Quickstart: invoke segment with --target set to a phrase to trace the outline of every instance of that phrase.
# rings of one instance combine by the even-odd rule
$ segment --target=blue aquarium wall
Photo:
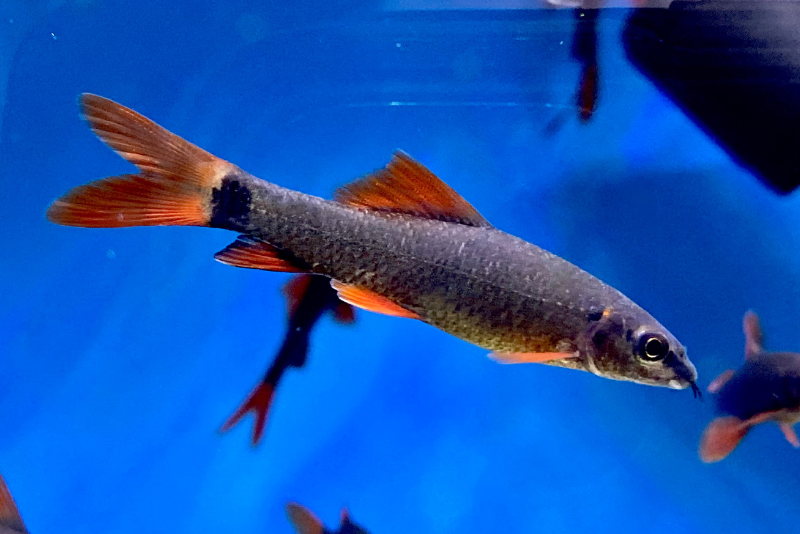
[[[793,532],[797,527],[800,457],[773,425],[760,425],[724,462],[706,466],[697,457],[698,438],[713,415],[713,402],[694,400],[691,393],[605,380],[585,373],[540,365],[498,366],[482,350],[416,321],[359,312],[356,324],[342,327],[325,317],[314,334],[307,367],[288,373],[276,394],[264,442],[251,448],[249,419],[224,435],[217,431],[260,378],[283,339],[287,311],[280,289],[289,275],[231,268],[214,261],[212,255],[235,239],[235,233],[201,228],[78,229],[57,226],[44,219],[47,205],[74,185],[134,169],[102,144],[78,116],[77,96],[93,92],[128,105],[205,149],[281,186],[329,198],[336,188],[385,164],[398,147],[417,158],[471,202],[494,225],[554,252],[611,284],[649,311],[686,345],[703,386],[743,360],[742,316],[749,307],[760,313],[769,349],[800,350],[800,199],[776,197],[731,158],[627,62],[619,37],[628,11],[604,10],[598,24],[600,86],[596,113],[584,124],[573,102],[580,68],[569,52],[576,19],[570,11],[389,10],[373,1],[283,3],[74,0],[45,4],[11,2],[0,9],[2,124],[0,139],[0,467],[31,533],[292,532],[283,508],[290,499],[305,504],[333,527],[342,506],[374,534],[587,532],[640,533]]]

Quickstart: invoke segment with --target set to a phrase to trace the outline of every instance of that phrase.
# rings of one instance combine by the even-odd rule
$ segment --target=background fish
[[[349,513],[343,508],[341,512],[339,529],[334,531],[326,529],[320,520],[308,509],[296,503],[288,503],[286,506],[287,515],[298,534],[369,534],[368,531],[350,520]]]
[[[650,315],[618,291],[561,258],[492,227],[471,205],[418,162],[398,152],[387,167],[340,190],[333,202],[279,187],[257,178],[178,137],[130,109],[102,97],[87,94],[80,98],[84,114],[95,133],[117,152],[140,168],[140,174],[112,177],[75,188],[50,206],[47,218],[59,224],[88,227],[116,227],[166,225],[209,226],[242,232],[243,236],[215,256],[221,262],[237,266],[285,272],[310,272],[330,277],[341,299],[355,306],[393,316],[418,319],[492,352],[496,359],[506,362],[543,362],[589,371],[602,377],[681,389],[694,385],[697,374],[679,341]]]
[[[28,534],[28,531],[23,521],[4,479],[0,475],[0,534]]]
[[[278,352],[263,379],[231,417],[222,426],[221,431],[225,432],[237,424],[251,410],[255,417],[252,436],[252,444],[257,445],[263,435],[270,407],[279,382],[288,367],[300,368],[305,364],[307,357],[311,330],[325,312],[332,311],[337,322],[349,324],[355,320],[354,309],[348,304],[340,300],[326,277],[307,275],[296,275],[284,288],[288,306],[288,324],[285,338]]]
[[[702,437],[699,452],[701,459],[705,462],[715,462],[723,459],[736,447],[753,426],[762,422],[773,421],[778,423],[786,439],[795,447],[800,447],[800,442],[792,426],[800,420],[800,353],[778,352],[764,352],[763,347],[763,337],[758,318],[754,312],[750,311],[745,314],[743,322],[745,337],[745,363],[738,371],[728,370],[719,375],[708,387],[709,392],[717,393],[717,407],[725,416],[714,419],[707,427]]]

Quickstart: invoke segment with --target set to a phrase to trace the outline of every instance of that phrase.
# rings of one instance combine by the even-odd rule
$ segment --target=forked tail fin
[[[699,454],[702,461],[706,463],[711,463],[720,461],[733,451],[748,432],[751,426],[748,422],[743,421],[736,417],[722,417],[713,420],[707,427],[702,436],[699,450]]]
[[[81,112],[96,135],[124,158],[139,168],[140,174],[114,176],[76,187],[54,202],[47,211],[48,220],[62,225],[85,227],[122,227],[167,225],[208,226],[213,218],[212,193],[226,174],[239,171],[234,165],[218,158],[172,133],[136,112],[111,100],[93,94],[83,94],[80,99]]]

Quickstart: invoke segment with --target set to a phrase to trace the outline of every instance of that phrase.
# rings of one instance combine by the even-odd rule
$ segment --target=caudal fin
[[[226,174],[236,170],[235,166],[199,148],[134,111],[108,99],[93,94],[83,94],[79,100],[83,115],[96,135],[124,158],[139,168],[140,174],[114,176],[74,188],[50,206],[46,214],[50,221],[67,226],[92,227],[122,227],[168,225],[207,226],[212,218],[212,191]]]
[[[751,425],[735,417],[724,417],[713,420],[704,431],[701,441],[699,452],[700,457],[703,462],[710,463],[717,462],[723,459],[734,450],[750,429]]]

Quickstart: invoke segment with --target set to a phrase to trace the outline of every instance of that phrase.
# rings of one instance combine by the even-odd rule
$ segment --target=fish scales
[[[290,252],[318,273],[389,296],[402,306],[417,313],[425,322],[489,350],[501,351],[552,352],[562,342],[570,342],[587,324],[589,314],[612,306],[618,310],[636,306],[618,291],[566,261],[532,244],[493,228],[483,228],[399,214],[377,213],[354,208],[280,187],[240,171],[226,177],[222,182],[237,183],[240,194],[250,199],[249,216],[244,221],[238,216],[216,221],[221,227],[253,235]]]

